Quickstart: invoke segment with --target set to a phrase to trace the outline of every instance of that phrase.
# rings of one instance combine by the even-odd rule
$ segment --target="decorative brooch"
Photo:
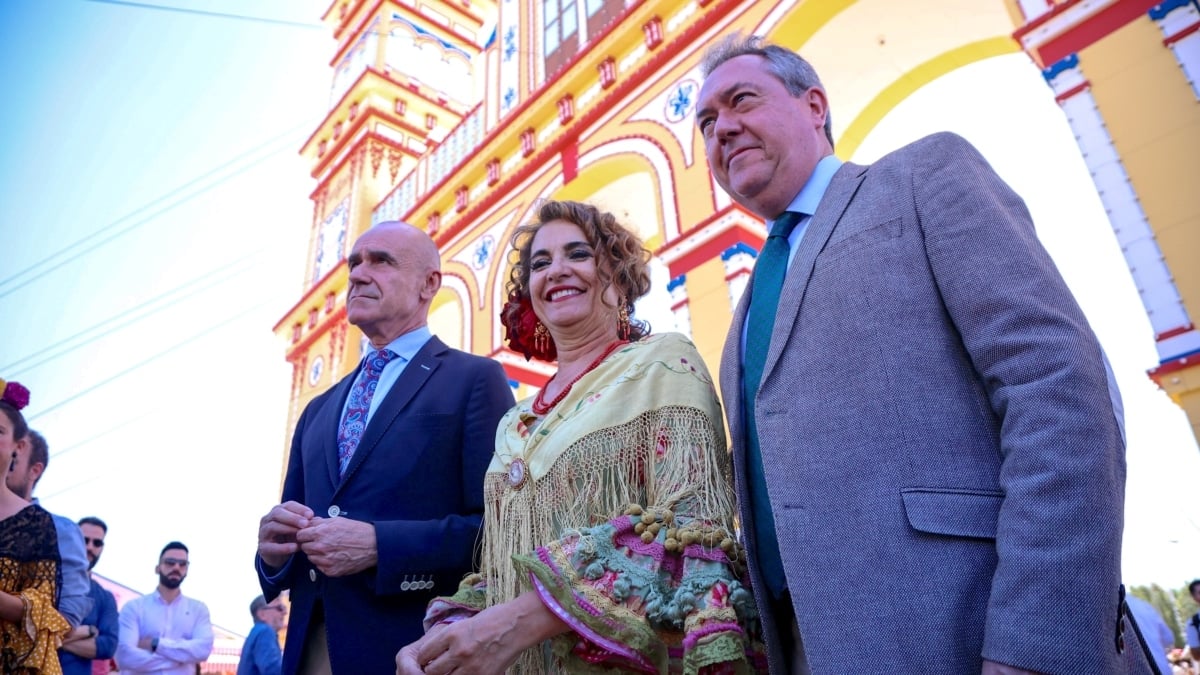
[[[528,473],[526,465],[522,459],[518,457],[513,459],[508,466],[508,480],[511,487],[515,490],[521,489],[525,483],[528,477]]]

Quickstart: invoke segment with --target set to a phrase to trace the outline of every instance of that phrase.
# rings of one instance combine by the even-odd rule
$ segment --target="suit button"
[[[341,511],[338,505],[333,505],[329,507],[328,512],[329,517],[334,518],[338,517]]]
[[[315,582],[317,578],[317,574],[314,568],[309,570],[309,575],[310,581]]]

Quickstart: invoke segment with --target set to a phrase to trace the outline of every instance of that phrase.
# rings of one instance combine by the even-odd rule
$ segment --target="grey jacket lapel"
[[[861,183],[867,167],[846,163],[836,172],[811,221],[785,279],[763,377],[764,381],[782,353],[784,344],[798,313],[800,303],[817,255],[825,244]],[[753,273],[735,309],[722,354],[720,368],[720,383],[731,435],[734,440],[735,460],[738,460],[743,423],[741,411],[744,404],[740,379],[743,327],[748,309],[753,281]]]
[[[835,174],[807,228],[785,278],[775,319],[769,348],[762,377],[763,384],[767,381],[780,357],[796,320],[804,293],[813,271],[816,257],[820,253],[862,182],[867,167],[846,162]]]

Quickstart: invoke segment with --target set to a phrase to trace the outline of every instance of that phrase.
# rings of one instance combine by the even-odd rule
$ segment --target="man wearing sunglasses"
[[[160,577],[156,592],[128,601],[120,611],[119,622],[120,626],[116,660],[121,672],[131,675],[154,673],[164,675],[194,675],[197,665],[205,661],[211,653],[214,639],[208,609],[204,603],[182,595],[179,587],[187,575],[190,562],[188,548],[176,540],[163,547],[155,572]]]
[[[242,647],[236,675],[280,675],[282,667],[282,654],[278,639],[278,632],[283,626],[286,612],[286,608],[280,597],[268,603],[263,595],[259,595],[251,602],[250,609],[254,624]]]
[[[90,582],[90,595],[93,601],[91,610],[79,626],[68,635],[59,651],[60,664],[64,675],[100,675],[110,672],[109,664],[116,651],[118,639],[118,612],[114,596],[91,577]],[[83,535],[90,576],[102,553],[107,533],[106,523],[97,517],[91,516],[79,520],[78,525]]]

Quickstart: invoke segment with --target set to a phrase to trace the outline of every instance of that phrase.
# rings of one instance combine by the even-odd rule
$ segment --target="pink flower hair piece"
[[[547,362],[553,362],[557,357],[555,344],[551,337],[547,336],[545,349],[538,349],[534,338],[536,327],[539,321],[533,310],[531,300],[513,290],[499,315],[506,330],[506,340],[510,349],[525,356],[527,360],[534,358]]]
[[[28,405],[30,398],[30,394],[29,390],[18,382],[6,382],[0,378],[0,400],[9,404],[19,411]]]

